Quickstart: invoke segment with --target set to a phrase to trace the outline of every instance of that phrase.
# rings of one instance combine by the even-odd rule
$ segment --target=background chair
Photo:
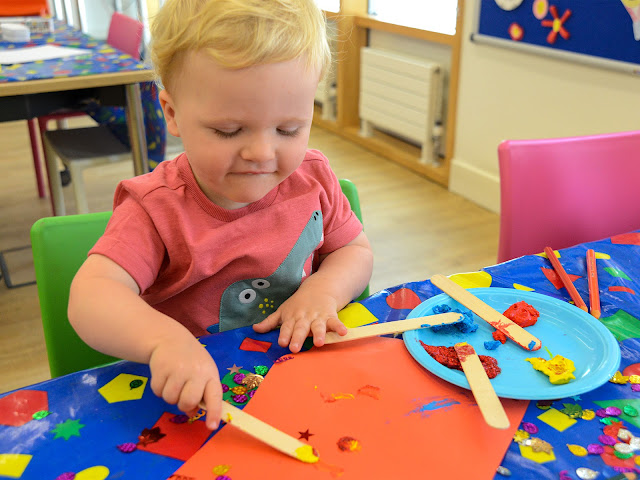
[[[498,263],[524,255],[541,253],[546,245],[559,250],[576,244],[597,240],[640,228],[640,203],[637,192],[640,186],[640,131],[552,139],[503,141],[498,148],[501,194],[500,229],[498,255]]]
[[[86,258],[89,251],[104,232],[112,212],[93,213],[41,218],[34,223],[30,231],[32,246],[33,258],[45,340],[51,375],[55,377],[119,360],[101,353],[88,346],[75,332],[69,322],[67,315],[70,285],[76,273]],[[361,219],[360,205],[357,189],[351,181],[341,178],[340,184],[356,216]],[[359,299],[366,298],[370,292],[368,286]]]

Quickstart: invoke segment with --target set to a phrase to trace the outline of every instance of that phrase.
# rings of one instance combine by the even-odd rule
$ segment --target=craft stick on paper
[[[460,313],[452,312],[448,313],[419,317],[397,321],[386,322],[353,328],[349,328],[347,334],[342,336],[334,332],[327,332],[325,339],[325,344],[330,344],[349,341],[358,339],[387,334],[400,333],[405,331],[438,325],[445,325],[455,323],[461,321],[463,317]]]
[[[235,427],[253,437],[276,449],[305,463],[316,463],[319,459],[319,455],[312,446],[292,437],[270,425],[254,417],[240,409],[226,402],[222,402],[222,415],[221,420]],[[204,402],[200,402],[199,407],[205,409]]]
[[[601,315],[601,311],[599,291],[595,253],[593,249],[588,249],[586,255],[589,293],[590,307],[590,313],[597,319],[599,319]]]
[[[544,252],[551,263],[556,273],[561,280],[573,301],[575,306],[585,311],[588,311],[587,307],[581,296],[579,294],[577,290],[556,256],[554,251],[549,247],[545,247]]]
[[[509,429],[510,423],[505,411],[497,395],[494,390],[481,362],[472,345],[465,342],[455,344],[454,348],[460,361],[464,373],[480,410],[487,424],[493,428],[502,429]]]
[[[541,348],[541,341],[536,337],[494,309],[465,289],[443,275],[438,274],[431,277],[430,281],[444,292],[463,305],[472,311],[481,318],[503,333],[509,338],[522,347],[533,352]]]

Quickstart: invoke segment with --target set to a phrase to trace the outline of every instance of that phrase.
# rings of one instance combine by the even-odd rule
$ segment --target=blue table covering
[[[0,41],[0,49],[7,49],[23,48],[41,45],[54,45],[91,50],[92,54],[11,65],[3,65],[0,72],[0,83],[78,76],[106,73],[133,71],[151,68],[132,57],[113,48],[105,42],[96,40],[61,22],[56,22],[54,31],[50,33],[36,33],[32,34],[29,42],[19,43]]]
[[[155,397],[148,384],[150,374],[147,366],[128,362],[119,362],[109,366],[76,373],[0,395],[0,478],[46,479],[97,478],[168,478],[182,464],[182,460],[134,447],[153,438],[155,425],[164,417],[178,424],[186,419],[176,408]],[[513,478],[520,480],[597,478],[602,479],[620,478],[623,472],[640,473],[637,451],[616,455],[610,443],[623,443],[634,446],[640,436],[640,395],[630,377],[621,383],[609,382],[591,392],[574,397],[541,402],[531,401],[519,429],[502,462]],[[560,250],[562,264],[569,274],[578,276],[573,283],[587,303],[589,298],[586,271],[586,251],[590,248],[596,250],[602,310],[601,321],[620,343],[622,354],[620,369],[627,376],[640,374],[640,303],[637,299],[640,274],[640,232]],[[242,374],[264,374],[289,351],[277,346],[277,331],[258,336],[250,327],[200,338],[217,363],[223,384],[229,385],[224,398],[241,408],[251,397],[251,389],[242,390]],[[499,287],[526,290],[570,301],[565,288],[556,288],[549,278],[550,264],[544,256],[530,255],[471,273],[452,276],[466,287]],[[361,311],[368,311],[380,321],[403,320],[416,304],[442,292],[427,280],[399,285],[383,290],[356,304]],[[547,423],[539,417],[552,410],[560,420]],[[495,479],[507,478],[502,474],[496,473]]]

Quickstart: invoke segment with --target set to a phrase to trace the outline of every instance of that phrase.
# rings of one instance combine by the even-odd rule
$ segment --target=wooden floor
[[[495,263],[497,250],[498,216],[395,164],[321,129],[313,128],[309,147],[322,150],[328,157],[338,177],[352,179],[359,189],[366,232],[374,249],[375,261],[371,287],[372,292],[405,282],[425,279],[436,273],[449,274],[472,271]],[[35,219],[52,214],[48,198],[38,199],[26,122],[0,123],[0,156],[3,168],[0,178],[0,251],[4,252],[12,282],[16,284],[35,279],[29,249],[6,252],[11,249],[29,246],[29,230]],[[48,379],[49,375],[35,285],[9,289],[0,278],[0,393]],[[114,188],[119,180],[133,175],[132,165],[126,163],[86,170],[85,175],[91,211],[110,210]],[[65,200],[70,214],[75,212],[71,186],[65,189]]]

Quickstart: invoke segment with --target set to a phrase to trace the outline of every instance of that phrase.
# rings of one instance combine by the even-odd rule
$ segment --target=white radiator
[[[441,125],[443,72],[440,64],[369,47],[362,47],[361,55],[359,110],[362,136],[371,136],[373,127],[421,145],[421,163],[437,163],[439,159],[439,150]]]

